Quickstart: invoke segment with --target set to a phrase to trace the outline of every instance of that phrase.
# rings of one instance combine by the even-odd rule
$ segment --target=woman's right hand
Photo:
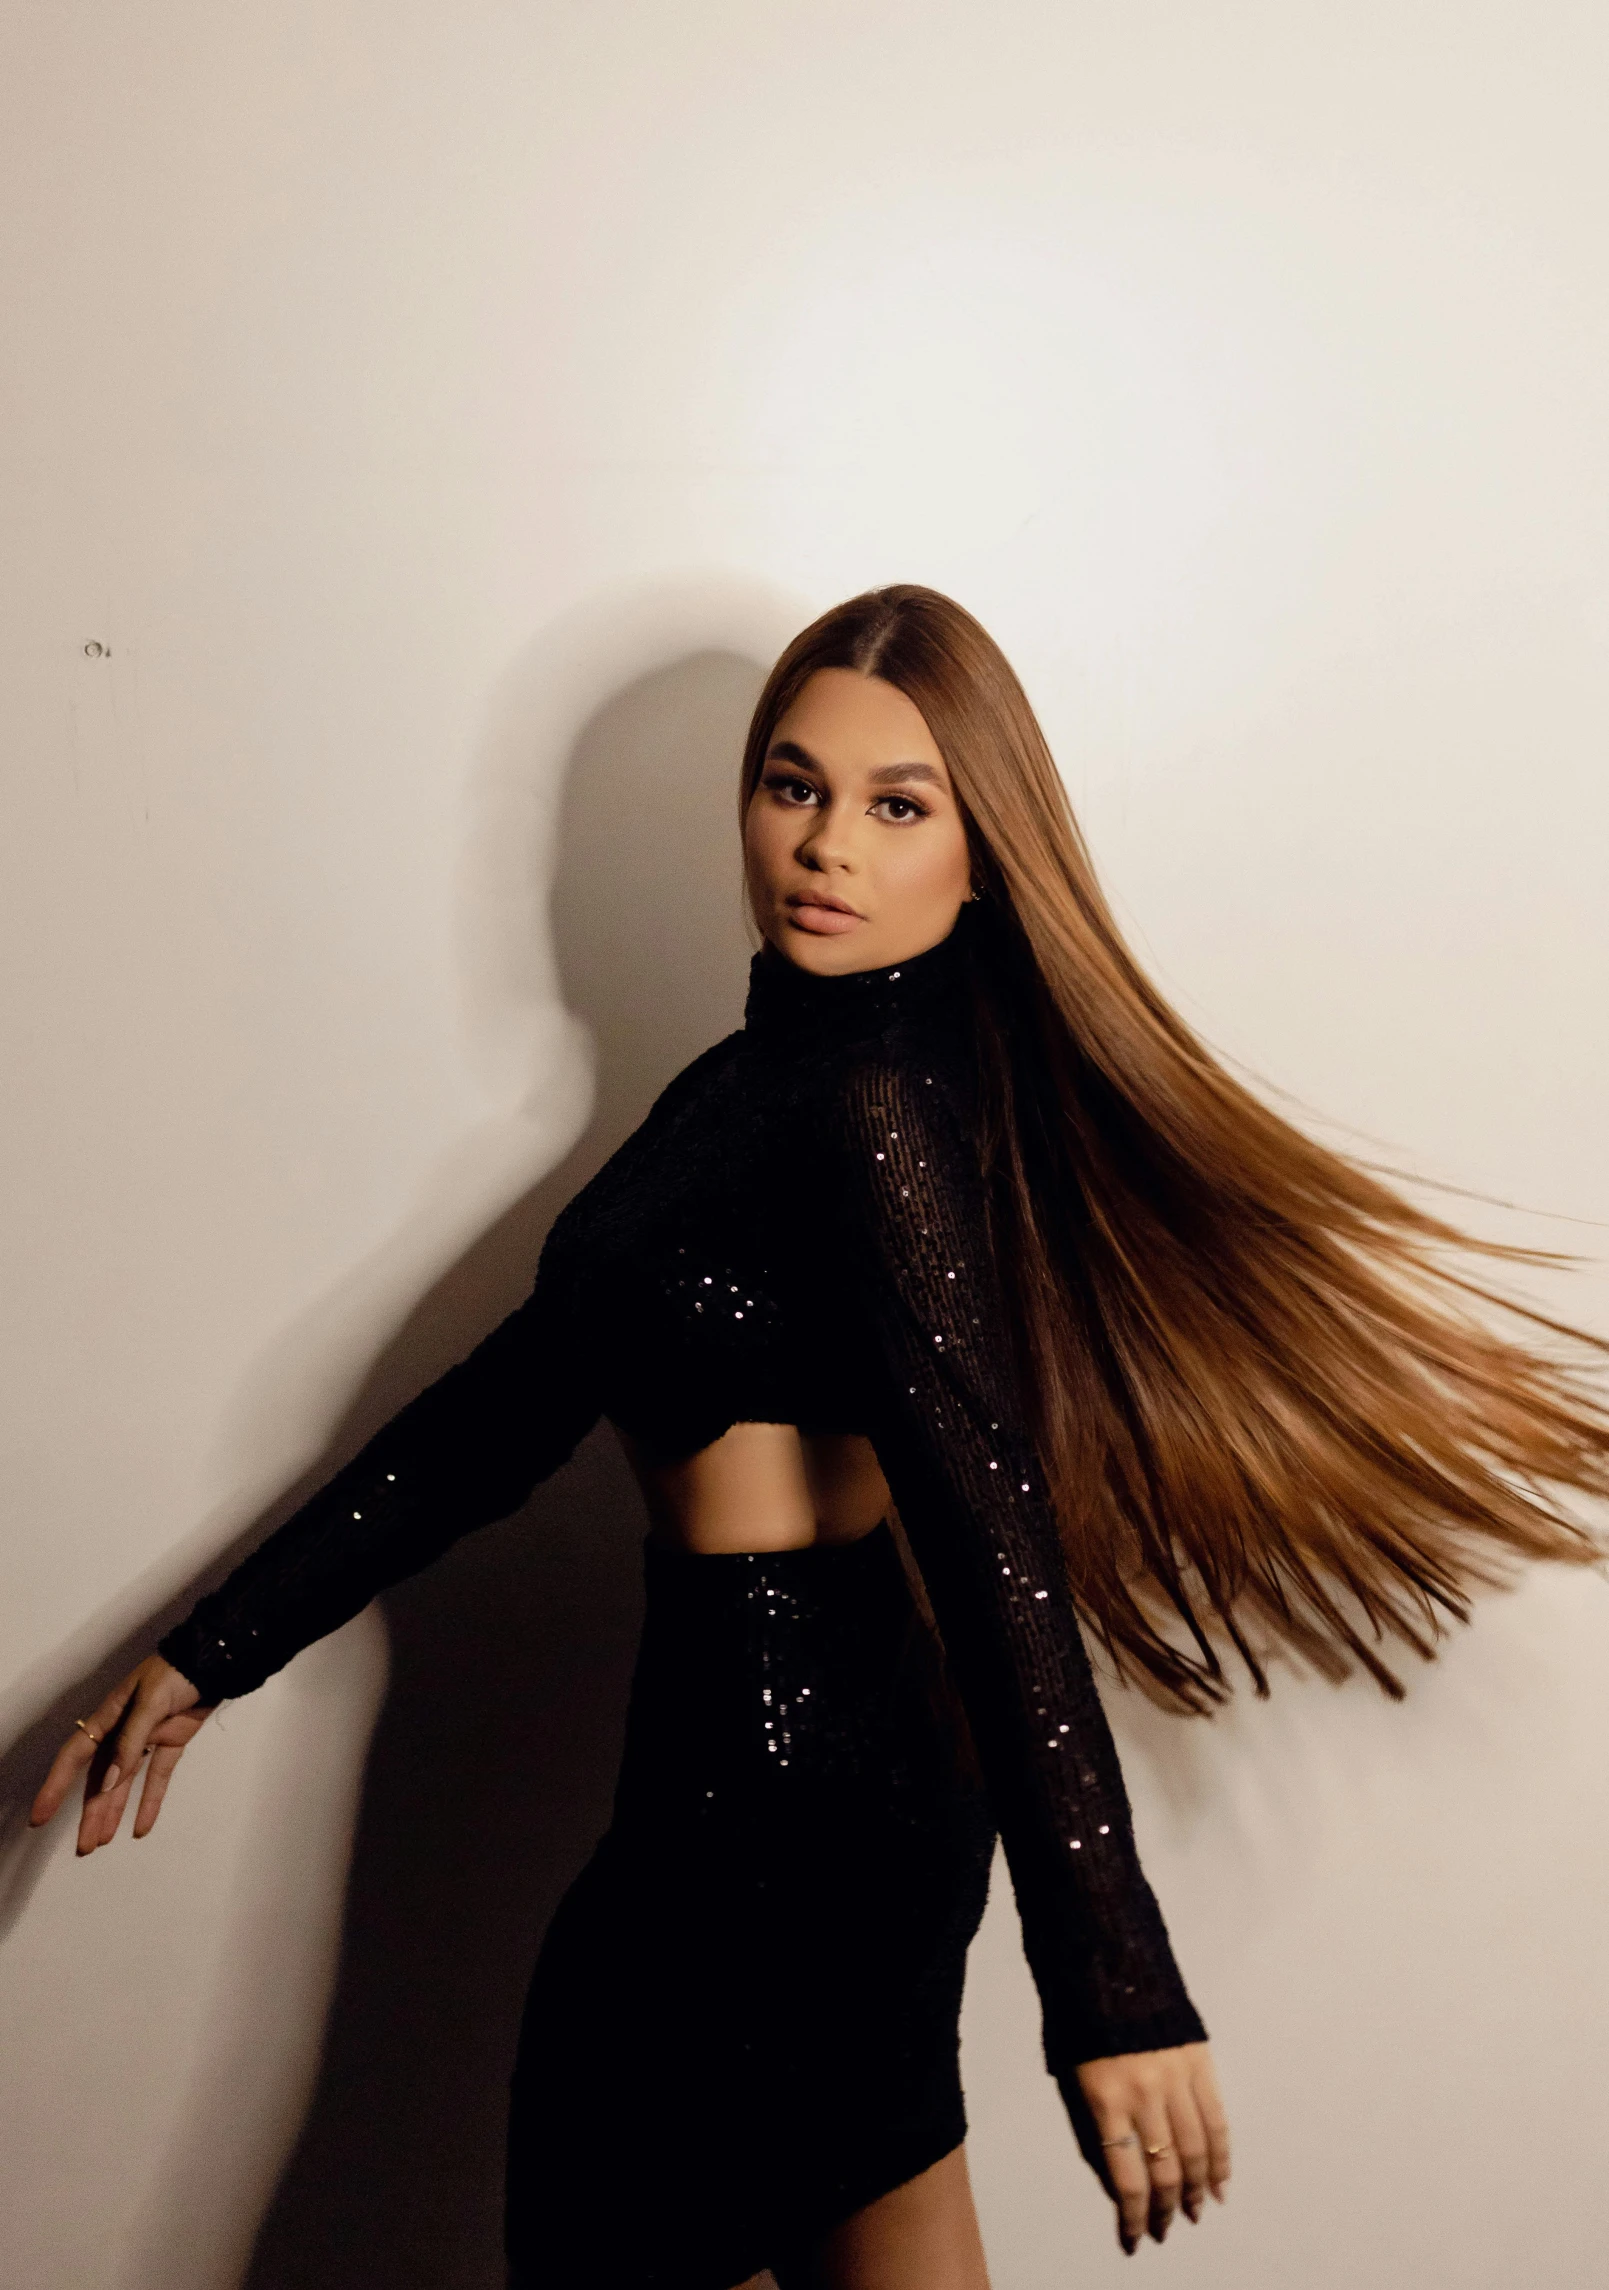
[[[216,1705],[201,1706],[197,1688],[161,1656],[152,1654],[124,1679],[82,1723],[69,1734],[31,1808],[30,1826],[42,1826],[53,1818],[81,1772],[86,1778],[76,1851],[82,1857],[114,1838],[142,1764],[147,1768],[133,1832],[137,1839],[152,1829],[179,1759]]]

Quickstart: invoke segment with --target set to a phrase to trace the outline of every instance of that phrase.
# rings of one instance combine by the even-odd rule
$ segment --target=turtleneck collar
[[[898,1022],[934,1012],[959,999],[969,971],[968,909],[964,908],[954,930],[937,945],[901,963],[877,969],[833,975],[816,975],[793,964],[768,943],[752,958],[744,1031],[753,1039],[769,1044],[847,1045],[870,1040]]]

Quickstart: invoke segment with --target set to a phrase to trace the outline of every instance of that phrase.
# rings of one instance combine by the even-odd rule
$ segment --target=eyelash
[[[782,772],[766,772],[761,783],[767,790],[783,796],[789,789],[803,789],[815,798],[818,792],[811,782],[794,774]],[[874,811],[882,804],[898,804],[907,808],[913,818],[930,817],[929,809],[916,797],[903,793],[892,793],[877,798],[872,807]],[[886,824],[903,825],[910,823],[910,818],[887,819]],[[788,807],[805,808],[803,804]]]

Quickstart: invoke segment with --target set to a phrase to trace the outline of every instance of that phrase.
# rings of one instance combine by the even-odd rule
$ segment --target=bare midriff
[[[793,1425],[747,1422],[733,1425],[724,1436],[685,1460],[665,1462],[627,1434],[619,1435],[644,1495],[654,1539],[695,1554],[774,1551],[853,1542],[871,1531],[890,1511],[889,1491],[870,1441],[857,1434],[802,1433]]]

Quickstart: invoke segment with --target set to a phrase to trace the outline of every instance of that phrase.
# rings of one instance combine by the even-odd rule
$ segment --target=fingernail
[[[109,1793],[114,1790],[120,1778],[120,1768],[115,1764],[108,1768],[102,1787],[102,1794]]]

